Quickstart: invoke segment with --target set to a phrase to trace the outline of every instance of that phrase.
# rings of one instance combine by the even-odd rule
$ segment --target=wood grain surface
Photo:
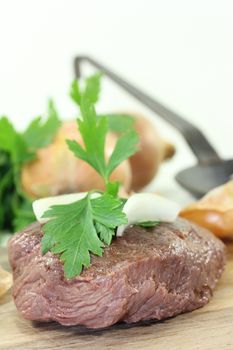
[[[84,350],[91,349],[95,350],[102,349],[131,349],[135,350],[139,349],[172,350],[233,350],[233,243],[228,242],[227,247],[228,260],[226,269],[218,285],[213,298],[209,304],[203,308],[190,313],[180,315],[176,317],[160,322],[148,322],[131,326],[123,324],[119,324],[103,330],[94,331],[88,330],[82,327],[64,327],[54,323],[49,323],[37,324],[25,320],[18,314],[11,297],[10,292],[0,300],[0,350],[31,350],[80,349]],[[0,263],[6,267],[8,267],[6,250],[0,249]]]

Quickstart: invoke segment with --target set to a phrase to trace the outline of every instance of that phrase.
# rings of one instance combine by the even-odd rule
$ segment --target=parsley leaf
[[[80,106],[81,116],[77,121],[79,130],[83,140],[84,148],[77,141],[71,140],[67,140],[68,147],[75,155],[77,157],[85,161],[90,165],[102,176],[105,182],[109,194],[117,194],[118,186],[110,184],[109,179],[111,174],[120,163],[127,159],[138,151],[139,136],[133,128],[134,120],[131,116],[122,114],[123,115],[117,115],[117,114],[97,116],[93,104],[98,100],[100,89],[100,84],[101,74],[98,73],[86,79],[84,89],[80,89],[80,86],[77,80],[72,82],[70,96]],[[117,142],[108,162],[108,164],[105,159],[105,146],[106,136],[109,130],[114,130],[121,134]]]
[[[115,232],[114,230],[98,222],[95,223],[96,230],[100,237],[100,238],[105,244],[110,245],[110,244],[112,240],[113,235],[114,237]]]
[[[119,164],[134,154],[138,149],[137,144],[138,146],[139,140],[138,135],[134,129],[130,129],[119,138],[107,164],[105,160],[105,144],[107,132],[109,131],[109,126],[106,117],[97,117],[94,107],[86,95],[84,95],[80,105],[82,117],[77,120],[78,126],[85,146],[85,150],[77,141],[71,140],[67,140],[67,143],[71,151],[79,158],[85,161],[93,167],[104,179],[107,185],[111,174]]]
[[[84,93],[84,95],[88,96],[89,99],[91,103],[95,103],[98,101],[100,92],[100,87],[101,73],[97,73],[97,74],[91,76],[86,79],[86,85]]]
[[[14,181],[14,173],[10,166],[10,162],[9,155],[4,152],[0,152],[0,201],[1,205],[0,216],[0,229],[7,229],[5,228],[11,225],[12,210],[11,205],[11,196],[14,189],[13,185]]]
[[[70,94],[71,97],[76,104],[80,106],[81,104],[82,95],[88,97],[89,101],[94,104],[98,101],[100,92],[100,87],[101,75],[102,74],[98,73],[96,74],[91,76],[86,79],[84,88],[81,92],[80,86],[77,80],[74,80],[71,85]]]
[[[0,200],[1,204],[0,219],[0,230],[16,231],[21,229],[26,226],[34,220],[34,215],[32,209],[32,200],[24,193],[20,182],[22,165],[36,158],[36,150],[52,142],[52,140],[56,133],[60,124],[59,118],[53,102],[49,100],[47,118],[43,123],[41,117],[35,118],[23,133],[16,131],[14,127],[7,117],[4,116],[0,118]]]
[[[118,192],[120,187],[120,183],[119,181],[115,181],[113,182],[107,182],[106,187],[106,189],[107,193],[115,197],[117,197]]]
[[[14,212],[14,216],[13,221],[14,231],[17,232],[21,230],[34,221],[35,221],[35,217],[32,208],[32,200],[31,200],[25,196],[23,196],[20,201],[15,208]]]
[[[11,152],[14,150],[15,142],[15,137],[16,133],[12,125],[9,121],[7,117],[3,116],[0,119],[0,142],[1,150],[8,151],[6,152]]]
[[[49,100],[48,104],[47,113],[47,118],[44,122],[40,116],[34,119],[29,125],[23,134],[23,138],[25,141],[29,149],[35,150],[46,146],[51,143],[58,130],[60,126],[60,122],[58,114],[54,104],[52,100]]]
[[[78,82],[76,81],[78,80],[74,80],[71,85],[70,92],[70,96],[77,105],[80,105],[81,101],[81,94]]]
[[[156,226],[160,224],[160,221],[144,221],[146,222],[141,222],[136,225],[147,228]]]
[[[7,117],[4,116],[0,118],[0,151],[4,151],[8,153],[9,154],[14,166],[17,165],[22,162],[25,161],[31,160],[33,157],[32,153],[28,150],[25,141],[21,135],[15,130],[13,126],[10,122]]]
[[[135,121],[135,119],[131,116],[127,114],[115,114],[117,113],[113,114],[99,115],[99,117],[105,117],[108,119],[109,127],[110,130],[118,134],[120,134],[124,133],[128,130],[133,128]]]
[[[85,161],[91,165],[105,180],[106,178],[106,169],[104,149],[105,145],[106,136],[108,131],[108,127],[106,118],[97,118],[94,107],[84,95],[81,104],[81,109],[82,117],[77,120],[78,125],[85,147],[85,149],[79,144],[75,141],[66,140],[69,147],[77,157]]]
[[[20,219],[18,215],[20,206],[27,200],[23,193],[20,183],[20,173],[22,165],[26,162],[32,160],[35,156],[33,152],[29,150],[22,135],[16,131],[6,116],[0,119],[0,200],[1,204],[0,225],[0,230],[16,230],[19,224],[15,222],[16,216]],[[31,207],[30,211],[31,213],[31,218],[34,217]],[[28,225],[32,220],[26,222]]]
[[[110,245],[116,227],[127,222],[126,216],[122,211],[122,202],[118,199],[114,198],[106,193],[97,198],[92,198],[89,193],[85,198],[68,205],[60,205],[52,206],[44,215],[45,218],[53,218],[43,226],[44,235],[42,239],[42,250],[45,254],[49,249],[54,253],[59,253],[61,261],[64,261],[64,270],[66,278],[72,278],[81,273],[83,266],[90,267],[90,252],[99,256],[102,256],[104,244]]]
[[[132,156],[138,149],[138,144],[139,140],[138,135],[135,130],[129,130],[119,138],[113,151],[109,160],[107,167],[107,176],[109,177],[116,167],[125,160]]]

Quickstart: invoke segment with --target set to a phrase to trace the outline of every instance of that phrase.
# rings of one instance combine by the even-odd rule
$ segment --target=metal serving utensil
[[[117,74],[95,60],[88,56],[77,56],[74,62],[76,78],[81,77],[81,65],[83,62],[87,62],[95,67],[102,72],[118,85],[173,126],[182,134],[191,149],[195,155],[198,161],[196,165],[180,171],[175,177],[178,183],[196,197],[200,197],[207,193],[211,189],[229,181],[233,173],[233,159],[229,160],[225,160],[221,159],[217,152],[204,135],[197,127],[153,98],[122,78]]]

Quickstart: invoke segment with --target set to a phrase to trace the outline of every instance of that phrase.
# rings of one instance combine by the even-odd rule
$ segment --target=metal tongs
[[[153,98],[122,78],[111,70],[94,59],[88,56],[77,56],[74,62],[76,78],[81,77],[81,65],[83,62],[87,62],[95,67],[104,74],[134,97],[177,129],[183,136],[196,157],[198,161],[196,165],[180,171],[175,177],[178,183],[196,197],[201,197],[213,188],[218,186],[230,180],[233,173],[233,160],[224,160],[219,156],[217,152],[207,139],[205,135],[194,125]]]

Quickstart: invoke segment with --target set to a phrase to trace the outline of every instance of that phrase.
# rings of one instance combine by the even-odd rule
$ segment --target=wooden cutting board
[[[101,331],[94,331],[88,330],[82,327],[64,327],[54,323],[35,324],[25,320],[18,314],[11,297],[10,292],[0,300],[0,350],[36,350],[66,350],[79,349],[81,350],[92,349],[96,350],[101,349],[131,349],[135,350],[139,349],[172,350],[233,350],[233,243],[228,243],[227,248],[228,260],[226,269],[218,285],[213,298],[208,305],[198,310],[172,318],[162,322],[148,322],[144,324],[129,326],[122,324],[117,325]],[[0,263],[8,269],[7,257],[6,250],[0,249]]]

